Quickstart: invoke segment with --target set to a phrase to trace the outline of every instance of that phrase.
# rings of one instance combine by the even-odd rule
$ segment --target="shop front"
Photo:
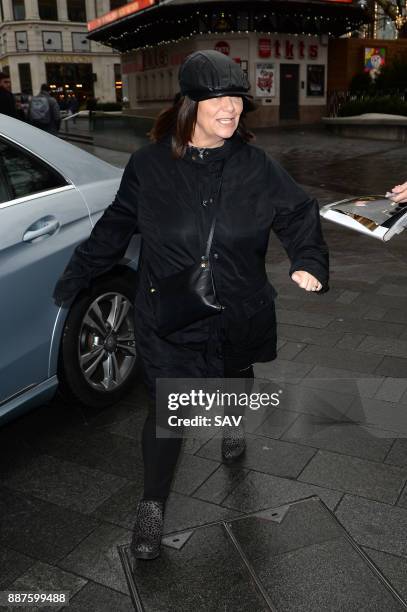
[[[57,98],[62,101],[74,95],[81,102],[87,99],[94,97],[94,87],[92,67],[92,63],[72,63],[66,62],[62,63],[52,62],[45,62],[46,77],[47,81]]]
[[[146,0],[151,6],[140,3],[132,3],[137,10],[115,21],[113,13],[89,25],[90,38],[109,45],[122,52],[122,74],[123,94],[129,101],[128,113],[154,116],[173,99],[178,90],[178,68],[188,54],[198,49],[215,49],[229,56],[247,72],[251,85],[251,92],[259,108],[249,116],[249,125],[263,127],[288,122],[316,123],[326,112],[328,46],[329,38],[359,28],[365,17],[364,13],[347,1],[303,2],[223,2],[195,4],[171,2],[162,5]]]

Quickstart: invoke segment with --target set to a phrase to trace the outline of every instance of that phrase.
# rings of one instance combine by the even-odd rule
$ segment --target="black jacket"
[[[265,259],[271,228],[275,231],[286,249],[291,261],[290,274],[297,270],[309,271],[321,281],[326,291],[328,283],[328,251],[321,232],[318,204],[305,193],[284,170],[259,147],[245,143],[236,133],[222,147],[205,150],[201,159],[196,149],[189,148],[184,158],[179,160],[172,159],[169,138],[159,143],[146,145],[132,155],[126,167],[115,199],[96,224],[89,239],[78,246],[55,290],[54,297],[59,303],[74,296],[78,290],[88,287],[93,278],[109,270],[124,254],[133,233],[140,232],[143,240],[142,255],[143,262],[135,306],[153,328],[154,324],[153,307],[149,290],[148,268],[157,278],[169,276],[199,260],[203,253],[217,191],[222,174],[222,182],[212,252],[213,273],[219,300],[225,307],[224,317],[232,322],[231,335],[236,335],[250,321],[250,339],[259,350],[254,350],[251,361],[269,360],[275,356],[274,288],[268,283],[265,268]],[[170,336],[176,341],[188,341],[188,334],[175,332]],[[197,324],[190,327],[190,339],[197,339]],[[265,330],[266,321],[274,329]],[[273,346],[265,347],[267,337]]]
[[[16,106],[14,97],[12,93],[0,86],[0,113],[10,116],[14,118],[19,118]]]

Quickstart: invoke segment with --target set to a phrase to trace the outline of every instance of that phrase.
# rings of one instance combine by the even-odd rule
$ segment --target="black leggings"
[[[156,426],[155,411],[153,403],[151,403],[149,413],[145,422],[142,434],[142,445],[144,465],[144,498],[149,499],[157,499],[165,501],[169,494],[171,485],[177,462],[180,452],[183,438],[156,438]],[[254,379],[254,374],[252,366],[243,370],[232,369],[228,367],[227,361],[224,362],[224,378],[241,378]],[[249,388],[246,388],[246,392],[250,392]],[[249,385],[251,390],[251,381]]]

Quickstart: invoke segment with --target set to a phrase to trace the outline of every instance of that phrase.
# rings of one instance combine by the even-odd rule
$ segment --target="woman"
[[[126,167],[116,198],[95,226],[89,239],[77,248],[54,293],[58,304],[73,296],[97,275],[107,271],[122,257],[133,234],[138,231],[144,240],[138,291],[135,302],[136,342],[153,406],[143,428],[144,496],[139,503],[132,545],[135,558],[155,558],[159,555],[164,509],[181,446],[181,438],[156,438],[154,402],[156,378],[253,378],[253,362],[273,360],[276,355],[275,289],[268,283],[265,270],[265,257],[271,227],[277,233],[291,260],[290,277],[302,290],[322,292],[328,288],[328,252],[321,233],[319,208],[282,168],[259,148],[248,144],[251,136],[244,126],[241,114],[253,108],[246,76],[237,64],[217,51],[199,51],[190,55],[179,69],[180,91],[172,107],[159,116],[151,134],[153,142],[134,153]],[[219,313],[177,329],[164,337],[158,335],[151,276],[162,280],[200,261],[216,209],[216,224],[210,256],[217,297],[223,308]],[[245,451],[245,442],[242,427],[222,439],[222,454],[225,460],[234,460]]]

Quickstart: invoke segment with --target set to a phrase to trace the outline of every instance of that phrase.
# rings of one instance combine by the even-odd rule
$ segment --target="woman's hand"
[[[311,274],[305,271],[295,271],[291,276],[292,280],[297,283],[299,287],[304,289],[307,291],[318,291],[322,288],[322,284],[318,280],[318,279]]]
[[[389,195],[385,195],[394,201],[394,202],[398,203],[403,202],[407,202],[407,181],[402,184],[393,187]]]

